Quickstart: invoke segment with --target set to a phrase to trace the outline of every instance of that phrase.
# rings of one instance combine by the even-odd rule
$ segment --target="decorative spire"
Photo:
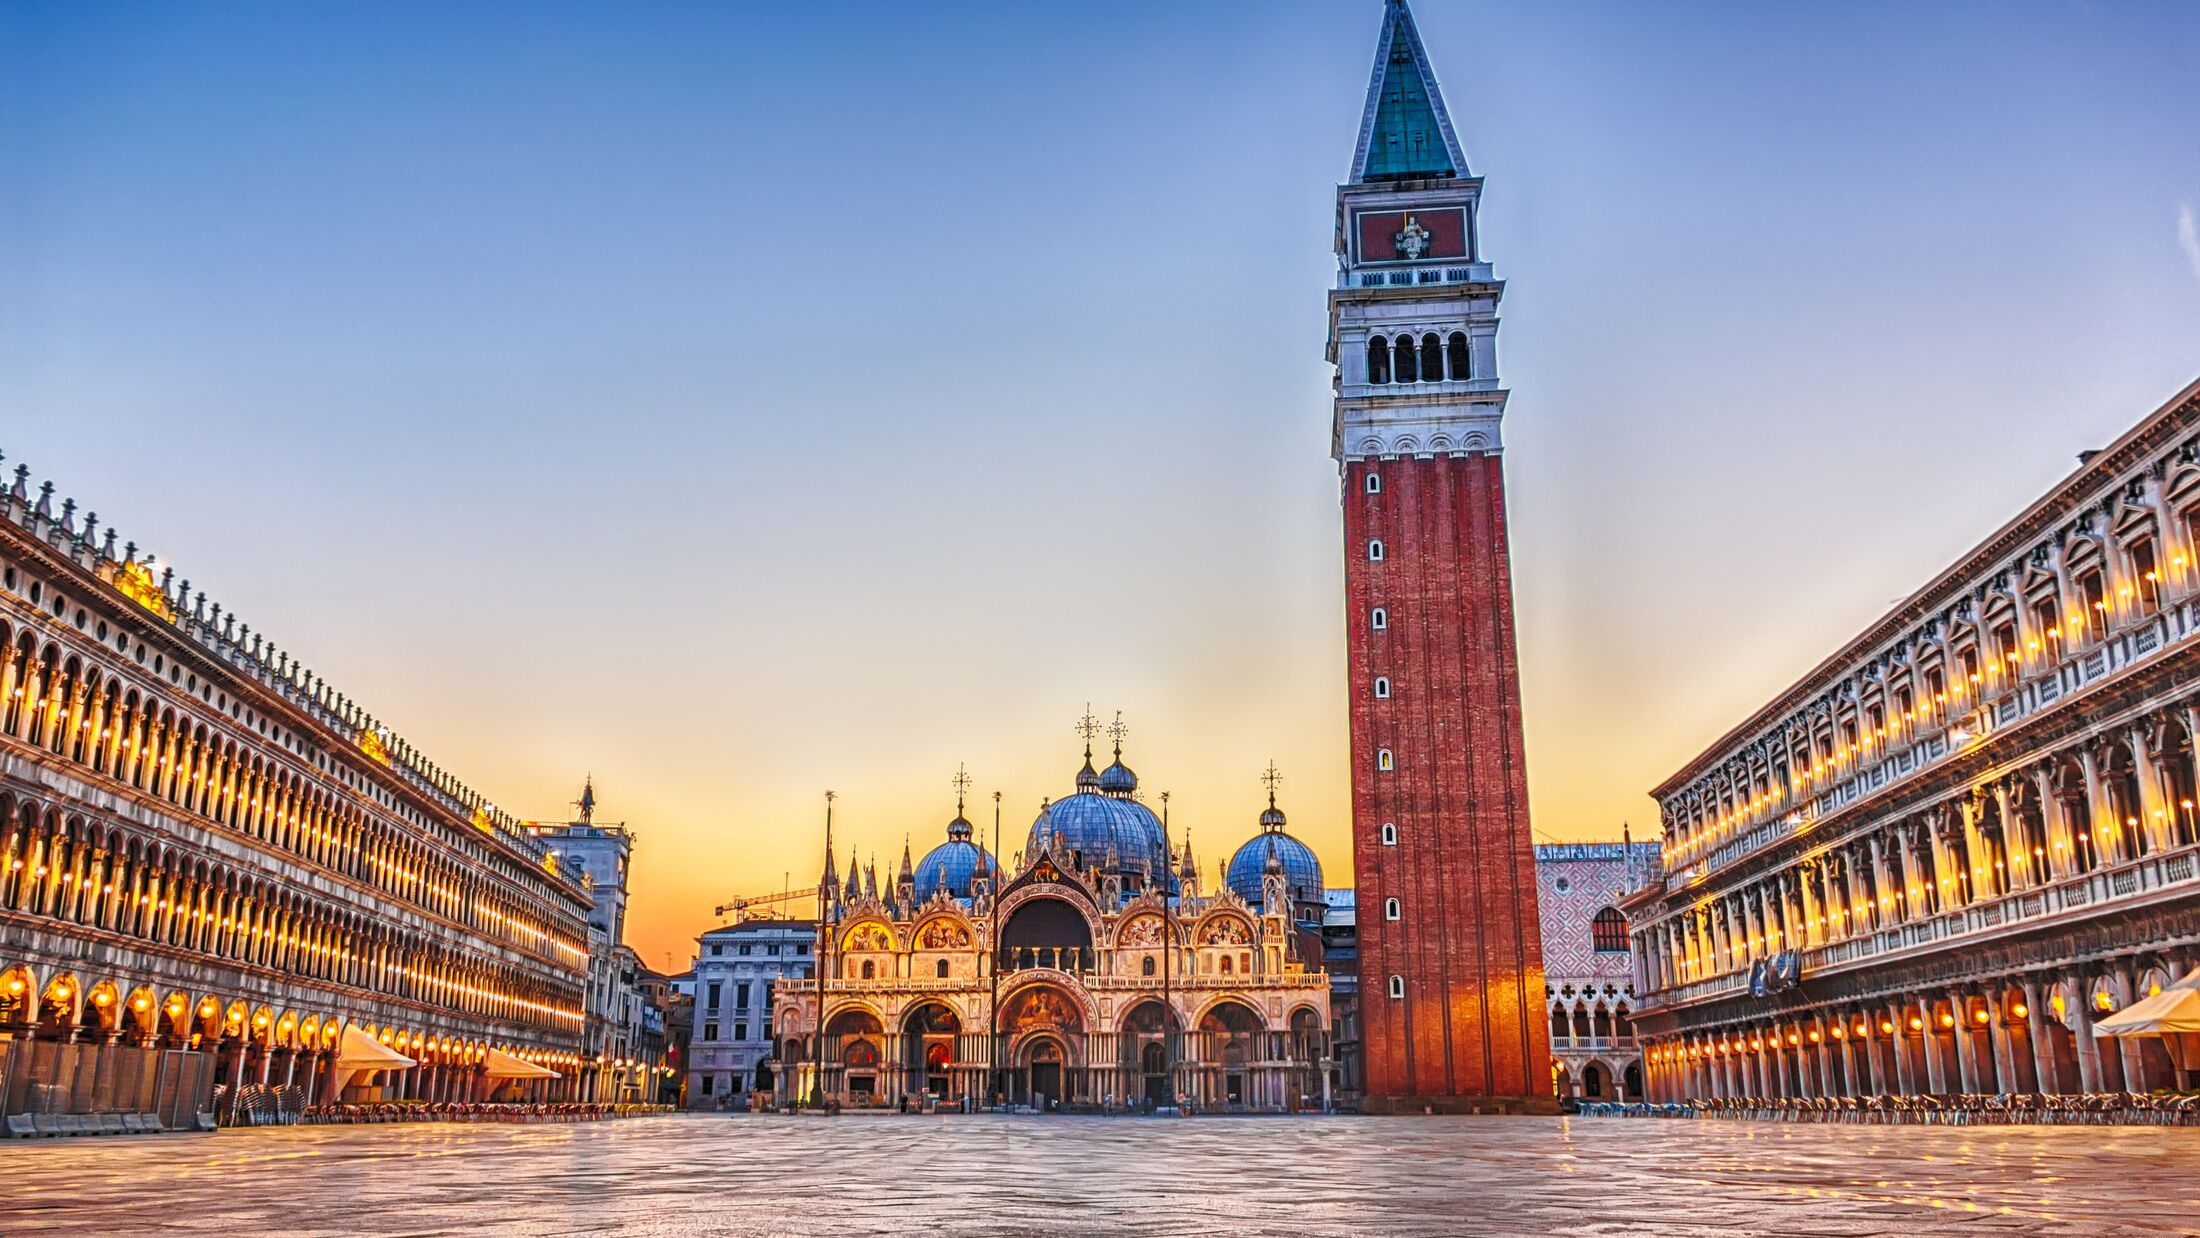
[[[1273,833],[1282,831],[1286,823],[1285,815],[1277,805],[1277,789],[1281,781],[1281,776],[1272,760],[1262,776],[1262,780],[1268,790],[1268,807],[1260,816],[1259,821],[1264,832]]]
[[[852,902],[861,896],[859,861],[855,850],[851,846],[851,857],[847,880],[843,893],[844,900]]]
[[[903,882],[909,882],[913,876],[913,867],[908,836],[905,832],[905,844],[899,872],[899,879]]]
[[[1100,733],[1100,726],[1088,702],[1084,714],[1075,729],[1085,740],[1084,763],[1076,778],[1076,786],[1079,791],[1095,790],[1099,784],[1099,776],[1092,763],[1092,740]]]
[[[1354,184],[1467,176],[1466,162],[1406,0],[1387,0],[1349,182]]]

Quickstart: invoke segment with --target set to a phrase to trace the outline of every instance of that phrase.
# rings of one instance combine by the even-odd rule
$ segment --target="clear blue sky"
[[[642,830],[634,923],[657,962],[728,896],[810,879],[818,792],[839,790],[847,836],[886,859],[938,840],[956,761],[1007,795],[1012,840],[1078,763],[1069,725],[1087,699],[1133,724],[1130,758],[1211,860],[1253,830],[1265,761],[1278,761],[1294,826],[1346,877],[1338,526],[1322,345],[1333,204],[1366,88],[1378,3],[578,6],[0,4],[0,446],[149,546],[505,806],[548,817],[592,769],[607,812]],[[1494,5],[1422,2],[1416,12],[1486,201],[1484,244],[1509,283],[1501,336],[1536,825],[1552,838],[1602,837],[1651,818],[1643,790],[2200,370],[2200,236],[2200,117],[2192,88],[2200,6],[2180,4]]]

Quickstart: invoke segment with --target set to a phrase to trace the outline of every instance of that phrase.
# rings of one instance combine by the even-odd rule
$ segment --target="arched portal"
[[[1173,1075],[1180,1050],[1178,1044],[1180,1028],[1175,1013],[1157,999],[1148,999],[1135,1006],[1124,1019],[1120,1041],[1127,1076],[1125,1095],[1138,1097],[1150,1109],[1176,1104],[1176,1086]]]
[[[1026,1103],[1045,1112],[1060,1111],[1069,1055],[1059,1037],[1050,1032],[1035,1036],[1022,1046],[1023,1078],[1026,1089]]]
[[[1251,1067],[1260,1057],[1256,1042],[1262,1030],[1262,1021],[1256,1012],[1238,1000],[1226,1000],[1213,1005],[1200,1019],[1201,1059],[1211,1080],[1207,1103],[1236,1109],[1256,1102],[1251,1094]]]
[[[1583,1067],[1581,1072],[1582,1092],[1583,1099],[1598,1100],[1606,1099],[1604,1070],[1598,1063],[1592,1062]]]
[[[904,1069],[909,1080],[918,1082],[921,1089],[936,1097],[950,1095],[957,1035],[962,1031],[960,1019],[949,1007],[937,1002],[925,1002],[909,1011],[902,1022]]]
[[[1012,1072],[1010,1085],[1017,1101],[1057,1112],[1065,1102],[1085,1098],[1083,1079],[1085,1029],[1083,1009],[1073,996],[1053,986],[1041,984],[1021,988],[1004,1002],[999,1024],[1010,1045]]]
[[[826,1025],[821,1056],[827,1068],[839,1073],[838,1087],[828,1089],[840,1092],[852,1103],[868,1103],[877,1095],[882,1061],[883,1028],[877,1016],[867,1009],[851,1008],[837,1012]]]

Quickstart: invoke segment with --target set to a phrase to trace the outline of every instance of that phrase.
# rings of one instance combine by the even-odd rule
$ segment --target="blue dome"
[[[1320,902],[1325,895],[1321,864],[1311,848],[1280,829],[1269,829],[1249,840],[1235,852],[1228,866],[1226,880],[1228,887],[1248,903],[1259,908],[1262,904],[1264,870],[1271,851],[1282,864],[1288,891],[1293,902]]]
[[[1120,793],[1125,794],[1136,791],[1138,783],[1135,773],[1122,763],[1119,755],[1113,764],[1099,774],[1099,786],[1103,792]]]
[[[1087,864],[1105,864],[1111,843],[1122,870],[1136,872],[1144,861],[1159,880],[1169,873],[1169,849],[1159,819],[1140,803],[1124,797],[1081,792],[1052,803],[1034,822],[1027,843],[1027,853],[1036,854],[1048,844],[1050,833],[1060,833],[1066,848],[1078,852]]]
[[[928,900],[944,885],[950,896],[959,899],[971,898],[972,880],[984,851],[965,837],[953,837],[928,852],[916,866],[914,872],[914,892],[919,901]],[[986,857],[990,868],[990,857]]]

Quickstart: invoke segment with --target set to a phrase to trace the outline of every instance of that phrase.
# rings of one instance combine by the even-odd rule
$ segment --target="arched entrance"
[[[1028,1041],[1025,1047],[1024,1078],[1025,1102],[1044,1112],[1059,1111],[1062,1104],[1067,1054],[1060,1040],[1051,1033]]]
[[[839,1075],[839,1079],[830,1082],[827,1090],[840,1093],[851,1103],[868,1103],[878,1094],[881,1063],[882,1030],[878,1017],[867,1010],[856,1008],[839,1011],[826,1025],[822,1058],[825,1065]]]
[[[1592,1062],[1583,1066],[1581,1071],[1582,1097],[1587,1100],[1600,1100],[1607,1099],[1605,1090],[1606,1080],[1604,1069],[1600,1064]]]
[[[1201,1057],[1208,1083],[1205,1101],[1208,1105],[1237,1109],[1264,1102],[1252,1092],[1254,1066],[1258,1059],[1256,1041],[1263,1028],[1259,1015],[1241,1002],[1227,999],[1210,1008],[1200,1021]]]
[[[938,1002],[926,1002],[909,1011],[902,1022],[904,1068],[908,1079],[919,1089],[939,1099],[958,1089],[952,1088],[956,1038],[962,1030],[960,1020],[950,1008]]]
[[[1149,1109],[1175,1105],[1177,1088],[1173,1076],[1177,1053],[1178,1025],[1174,1013],[1158,1000],[1147,1000],[1134,1007],[1124,1021],[1121,1033],[1126,1075],[1125,1099],[1135,1098]]]
[[[1011,1074],[1009,1082],[1013,1101],[1056,1112],[1066,1103],[1090,1098],[1082,1079],[1084,1029],[1082,1008],[1073,997],[1051,986],[1037,985],[1018,990],[1004,1005],[1000,1025],[1011,1046]]]

